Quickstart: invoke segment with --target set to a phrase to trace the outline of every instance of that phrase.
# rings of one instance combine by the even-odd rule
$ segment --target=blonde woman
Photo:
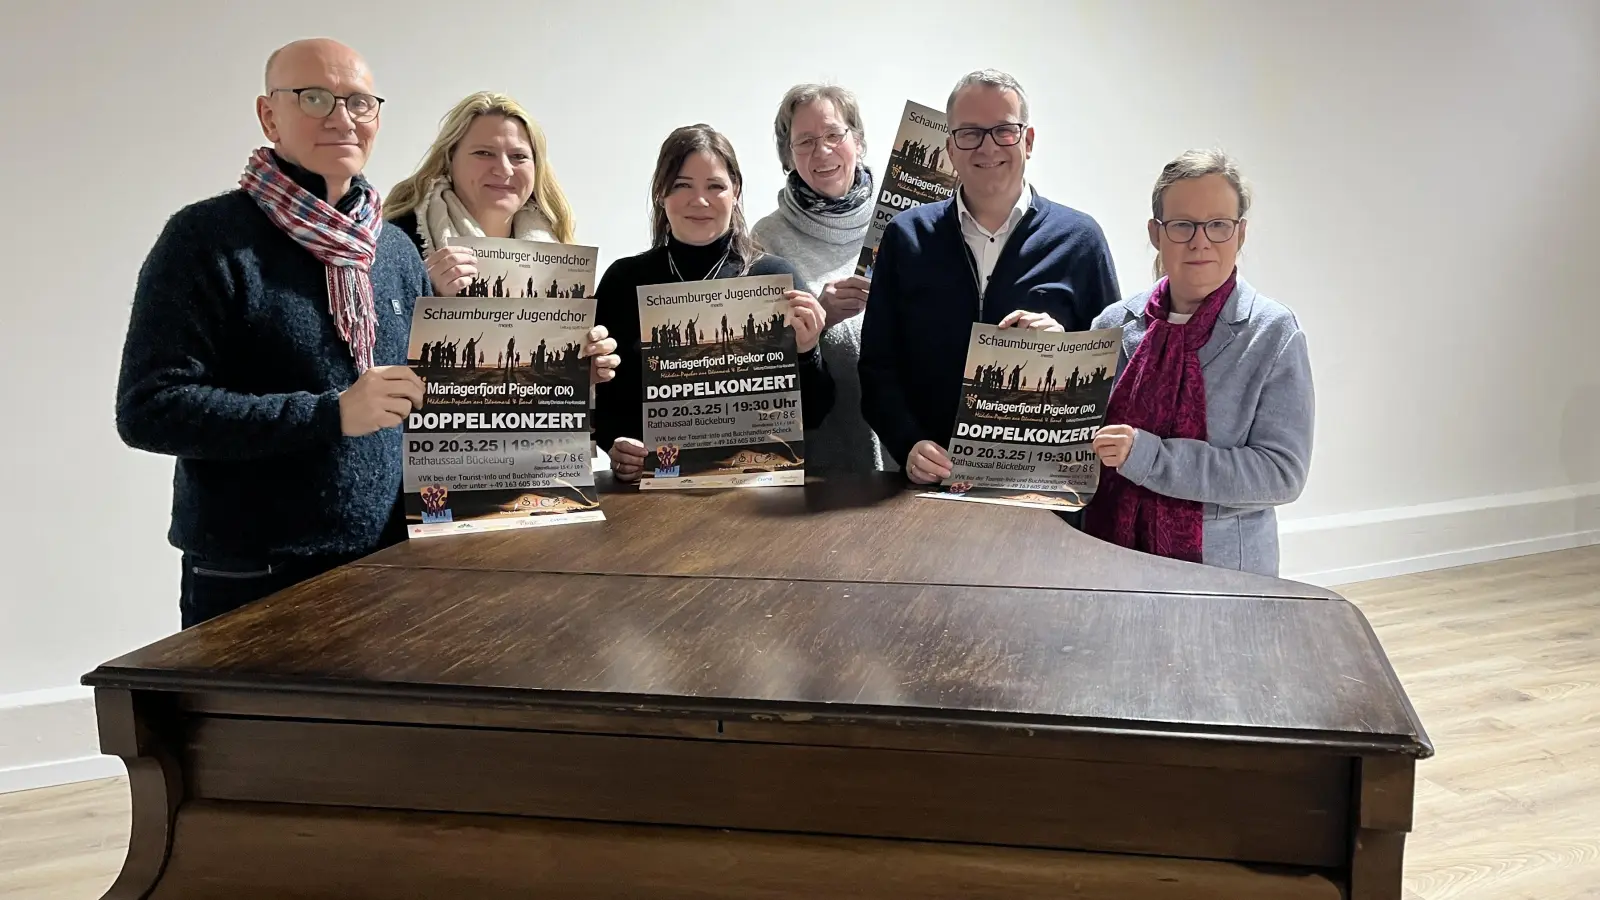
[[[572,210],[548,163],[545,134],[524,108],[508,95],[480,91],[460,101],[442,120],[440,131],[416,172],[395,186],[384,202],[385,217],[412,239],[423,259],[432,286],[438,296],[457,296],[477,274],[473,253],[451,242],[460,235],[571,243],[575,236]],[[618,358],[604,328],[593,329],[583,355],[590,357],[593,381],[606,381],[612,377]]]
[[[460,101],[442,120],[440,131],[416,172],[395,186],[384,201],[384,216],[407,233],[417,245],[438,294],[453,297],[476,273],[471,253],[449,247],[456,236],[480,236],[570,243],[574,235],[573,214],[548,162],[545,135],[525,109],[513,99],[500,93],[478,92]]]

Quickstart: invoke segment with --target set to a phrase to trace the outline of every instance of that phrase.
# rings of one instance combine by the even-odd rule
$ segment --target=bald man
[[[429,292],[426,272],[406,235],[382,222],[378,195],[362,173],[379,129],[381,103],[366,63],[354,50],[330,39],[298,41],[271,54],[256,111],[269,147],[251,153],[237,189],[186,206],[168,220],[138,275],[117,393],[118,432],[130,447],[176,457],[170,540],[182,553],[180,608],[183,628],[195,625],[404,538],[400,424],[422,402],[422,383],[405,364],[413,302]]]

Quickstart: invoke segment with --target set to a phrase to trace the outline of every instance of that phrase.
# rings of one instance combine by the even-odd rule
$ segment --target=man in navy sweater
[[[1100,227],[1090,216],[1045,199],[1029,186],[1023,173],[1035,139],[1025,94],[1014,77],[988,69],[963,77],[949,96],[947,152],[961,184],[953,198],[896,214],[881,238],[864,318],[859,368],[864,416],[911,482],[934,484],[952,471],[945,445],[953,431],[972,322],[1057,331],[1087,330],[1100,310],[1121,299],[1111,255]]]
[[[180,605],[183,628],[198,624],[404,538],[399,424],[422,400],[422,383],[405,365],[413,300],[429,292],[425,270],[406,235],[382,224],[376,192],[361,174],[380,123],[371,75],[358,53],[331,40],[308,40],[286,46],[270,57],[257,113],[272,148],[255,152],[238,189],[189,205],[169,219],[139,273],[117,391],[117,430],[129,446],[176,457],[170,542],[183,552]]]

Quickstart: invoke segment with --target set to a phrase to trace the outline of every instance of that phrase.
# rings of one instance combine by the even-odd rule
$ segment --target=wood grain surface
[[[1227,594],[1337,599],[1333,592],[1300,583],[1151,556],[1111,545],[1077,531],[1049,511],[923,498],[894,474],[815,479],[803,487],[653,492],[609,486],[602,497],[605,522],[413,541],[376,553],[364,562],[381,565],[532,572],[728,577],[1044,588],[1204,595]]]
[[[1346,738],[1373,740],[1406,754],[1427,752],[1420,730],[1356,608],[1344,602],[916,585],[583,575],[356,567],[342,569],[102,666],[89,681],[119,687],[234,686],[364,692],[384,696],[514,698],[610,708],[638,704],[671,709],[773,710],[817,716],[915,716],[936,720],[1024,722],[1292,737],[1326,743]]]

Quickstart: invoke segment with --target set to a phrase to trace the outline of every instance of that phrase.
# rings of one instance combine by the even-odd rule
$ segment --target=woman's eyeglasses
[[[1188,243],[1193,239],[1197,231],[1203,227],[1206,238],[1213,243],[1222,243],[1231,239],[1235,232],[1237,224],[1242,220],[1238,219],[1218,218],[1201,223],[1189,220],[1176,220],[1165,221],[1157,220],[1168,239],[1176,243]]]

